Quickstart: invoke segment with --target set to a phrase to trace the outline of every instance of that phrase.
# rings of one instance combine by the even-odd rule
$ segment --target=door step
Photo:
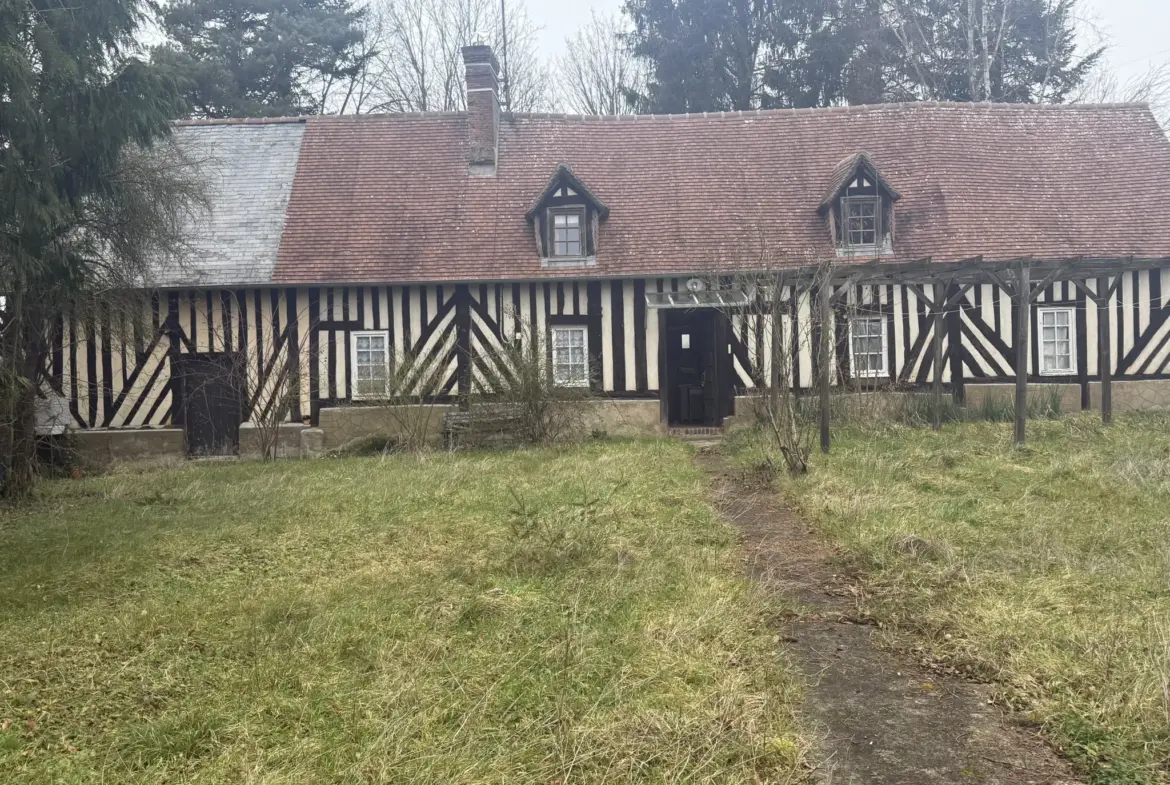
[[[689,439],[707,440],[714,438],[722,437],[724,433],[721,427],[672,427],[668,429],[668,435],[674,438]]]

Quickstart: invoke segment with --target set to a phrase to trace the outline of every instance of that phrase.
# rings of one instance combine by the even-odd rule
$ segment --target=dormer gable
[[[533,226],[538,251],[544,266],[578,266],[595,264],[600,221],[608,217],[609,209],[572,171],[566,164],[560,164],[547,185],[525,215]]]
[[[901,195],[882,175],[871,157],[866,152],[859,152],[846,158],[835,167],[824,197],[818,206],[818,213],[827,217],[828,227],[839,255],[875,255],[892,252],[893,207]]]

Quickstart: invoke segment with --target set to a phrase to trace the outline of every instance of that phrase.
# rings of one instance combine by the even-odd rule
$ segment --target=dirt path
[[[1014,725],[989,700],[989,687],[928,671],[906,656],[879,648],[872,639],[874,628],[858,618],[856,582],[833,572],[830,550],[771,492],[754,489],[743,477],[732,473],[717,454],[704,450],[699,464],[714,476],[713,491],[718,508],[743,534],[751,577],[813,610],[792,622],[785,635],[786,647],[808,680],[805,712],[819,740],[813,754],[817,781],[834,785],[935,785],[939,783],[1030,783],[1048,785],[1079,783],[1063,761],[1033,733]]]

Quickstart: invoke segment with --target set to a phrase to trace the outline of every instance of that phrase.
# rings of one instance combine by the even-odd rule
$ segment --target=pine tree
[[[1076,0],[627,0],[626,11],[636,26],[632,38],[635,53],[645,60],[653,78],[641,101],[643,110],[668,112],[779,107],[805,107],[921,100],[1032,102],[1061,102],[1073,94],[1100,58],[1101,51],[1080,52],[1075,35]]]
[[[372,53],[362,48],[364,11],[355,9],[350,0],[176,0],[163,12],[162,27],[170,41],[154,51],[155,61],[172,65],[188,78],[186,96],[196,115],[210,118],[316,114],[324,111],[327,94],[339,83],[357,76]]]
[[[634,54],[649,62],[650,78],[645,93],[633,97],[640,111],[671,113],[750,109],[758,104],[759,70],[764,18],[769,4],[763,0],[627,0],[625,10],[635,27],[632,37]]]
[[[178,85],[165,70],[142,61],[136,43],[147,5],[141,0],[93,0],[78,5],[50,0],[0,0],[0,294],[0,496],[26,492],[35,476],[35,398],[53,382],[48,367],[53,327],[97,301],[109,311],[114,292],[140,285],[152,254],[173,247],[193,192],[171,161],[151,152],[169,132],[171,120],[184,110]]]

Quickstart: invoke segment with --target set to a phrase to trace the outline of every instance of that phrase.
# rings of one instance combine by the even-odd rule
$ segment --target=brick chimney
[[[466,99],[469,121],[469,140],[468,153],[469,173],[475,175],[494,176],[497,162],[500,115],[499,90],[499,64],[490,46],[480,44],[464,47],[462,51],[465,66],[467,95]]]

